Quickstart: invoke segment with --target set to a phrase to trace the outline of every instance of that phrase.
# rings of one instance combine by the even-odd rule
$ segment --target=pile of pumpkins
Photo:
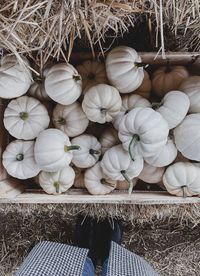
[[[136,51],[129,47],[121,46],[109,51],[105,63],[89,59],[76,67],[68,63],[59,63],[45,68],[40,79],[33,81],[29,62],[23,57],[23,65],[13,56],[6,56],[1,60],[0,79],[0,98],[11,99],[5,109],[3,123],[10,135],[16,139],[9,143],[2,156],[2,162],[9,175],[19,179],[35,178],[36,182],[49,194],[59,194],[65,192],[72,186],[86,188],[91,194],[98,195],[108,194],[116,188],[128,190],[130,195],[139,178],[148,183],[157,183],[170,193],[179,196],[191,196],[200,194],[200,118],[200,76],[190,76],[188,70],[182,66],[161,66],[152,74],[151,79],[145,69],[145,65]],[[160,101],[149,102],[151,90],[160,97]]]

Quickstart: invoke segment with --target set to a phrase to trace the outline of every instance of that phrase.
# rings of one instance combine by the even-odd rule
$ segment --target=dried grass
[[[198,275],[200,262],[200,224],[196,225],[199,215],[192,205],[174,206],[165,206],[160,207],[152,206],[142,206],[138,207],[127,206],[126,210],[128,213],[128,207],[130,216],[123,214],[125,229],[123,241],[123,245],[130,250],[145,257],[155,268],[162,276],[179,276]],[[28,204],[19,205],[15,204],[0,204],[0,211],[1,222],[0,227],[0,276],[11,276],[13,272],[17,269],[26,255],[30,247],[41,240],[50,240],[68,244],[72,244],[73,232],[76,214],[82,212],[82,208],[86,206],[85,214],[88,214],[88,206],[78,205],[75,206],[63,204],[34,205]],[[93,211],[101,214],[110,213],[109,206],[102,206],[93,206]],[[123,205],[120,210],[114,212],[115,215],[120,215]],[[92,207],[89,211],[92,212]]]
[[[141,15],[146,15],[150,33],[153,31],[153,26],[155,26],[156,37],[155,44],[157,48],[160,44],[160,50],[165,58],[165,44],[168,36],[165,32],[165,28],[171,31],[178,40],[182,39],[183,43],[180,42],[181,47],[185,49],[192,48],[196,50],[200,50],[200,39],[199,35],[200,19],[200,5],[198,0],[149,0],[145,1],[139,0],[74,0],[70,1],[62,0],[20,0],[6,1],[0,0],[0,48],[15,54],[20,53],[25,54],[34,60],[41,67],[51,56],[57,60],[61,59],[68,60],[72,51],[75,39],[80,38],[88,42],[94,55],[94,47],[98,44],[103,54],[106,50],[103,45],[107,35],[112,36],[114,40],[117,36],[121,36],[126,32],[130,26],[134,26],[135,22],[141,19]]]

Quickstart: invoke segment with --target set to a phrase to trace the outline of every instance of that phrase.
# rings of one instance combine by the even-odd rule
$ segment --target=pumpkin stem
[[[165,73],[170,73],[172,71],[172,67],[171,67],[169,59],[167,59],[165,71]]]
[[[22,161],[24,158],[24,154],[17,154],[16,157],[17,162],[18,161]]]
[[[150,65],[149,64],[141,62],[135,62],[135,64],[134,62],[135,66],[139,68],[139,67],[143,67],[146,68]]]
[[[134,158],[131,151],[131,147],[134,147],[136,143],[140,140],[140,138],[138,134],[134,134],[129,144],[129,145],[128,149],[129,153],[130,156],[132,161],[134,161]]]
[[[115,184],[113,183],[107,182],[105,178],[103,178],[100,180],[101,184],[114,188],[115,186]]]
[[[81,80],[81,76],[79,75],[73,75],[73,79],[76,81],[80,81]]]
[[[56,193],[60,193],[59,192],[60,183],[57,181],[55,182],[53,183],[55,184],[53,184],[56,189]]]
[[[59,117],[58,121],[57,119],[57,123],[61,125],[65,125],[66,123],[66,119],[62,117]]]
[[[89,152],[89,154],[94,155],[99,155],[101,153],[99,151],[92,149],[90,149]]]
[[[35,81],[40,83],[44,78],[41,77],[43,76],[36,76],[35,80],[34,78]]]
[[[181,189],[182,187],[183,194],[183,198],[186,198],[187,197],[186,192],[186,186],[182,186]]]
[[[125,170],[122,170],[121,173],[122,174],[124,178],[127,182],[129,185],[128,194],[130,195],[131,194],[133,190],[133,185],[134,187],[132,180],[127,176],[129,175],[127,175]]]
[[[101,113],[105,116],[107,111],[107,109],[105,108],[100,108]]]
[[[169,130],[169,135],[168,133],[169,138],[174,139],[174,135],[173,130]]]
[[[77,145],[73,145],[69,146],[65,145],[64,147],[64,151],[67,152],[73,150],[79,150],[80,148],[81,147]]]
[[[29,114],[26,112],[20,112],[20,114],[19,114],[21,119],[25,121],[26,120],[29,118]]]
[[[153,102],[152,104],[152,108],[155,110],[162,106],[163,102],[162,104],[162,100],[161,102]]]

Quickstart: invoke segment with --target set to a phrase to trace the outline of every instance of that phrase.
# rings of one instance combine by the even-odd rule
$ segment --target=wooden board
[[[163,58],[161,54],[159,54],[156,52],[138,52],[143,62],[149,64],[164,65],[168,62],[172,65],[186,65],[194,63],[198,58],[199,61],[200,57],[200,53],[198,52],[166,52],[165,59]],[[92,53],[90,52],[80,52],[78,53],[72,53],[70,60],[72,62],[80,62],[89,59],[93,59]],[[96,53],[96,57],[101,59],[102,55],[101,53]],[[107,53],[105,53],[106,57]]]
[[[26,203],[31,204],[38,203],[42,204],[57,203],[66,203],[70,204],[74,203],[75,204],[79,203],[86,204],[93,204],[97,203],[106,204],[141,204],[145,205],[162,204],[181,204],[196,203],[200,203],[200,197],[190,197],[186,198],[178,197],[170,195],[166,192],[163,192],[135,191],[129,196],[126,191],[114,191],[110,194],[106,195],[102,195],[96,196],[88,194],[87,191],[83,190],[75,189],[71,189],[67,194],[57,195],[50,195],[46,194],[39,190],[27,192],[22,193],[13,198],[6,198],[0,199],[0,203]]]
[[[4,180],[0,181],[0,199],[9,198],[9,199],[15,197],[23,192],[24,192],[25,188],[23,184],[18,180],[10,177]]]
[[[2,164],[2,155],[5,148],[8,142],[8,136],[5,129],[3,125],[3,116],[5,107],[4,103],[5,102],[0,99],[0,180],[3,180],[7,178],[8,176],[5,169],[4,168]]]

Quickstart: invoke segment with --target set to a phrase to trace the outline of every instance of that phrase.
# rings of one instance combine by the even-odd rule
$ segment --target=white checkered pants
[[[88,252],[88,250],[62,244],[51,242],[45,241],[36,245],[29,254],[27,258],[26,258],[18,271],[15,276],[82,276],[84,266]],[[144,259],[113,242],[112,243],[108,263],[108,267],[107,276],[159,276],[148,263]]]
[[[19,270],[16,274],[16,276],[77,276],[82,275],[84,265],[88,252],[88,250],[53,242],[45,241],[36,245],[31,251],[27,257],[24,261]]]

